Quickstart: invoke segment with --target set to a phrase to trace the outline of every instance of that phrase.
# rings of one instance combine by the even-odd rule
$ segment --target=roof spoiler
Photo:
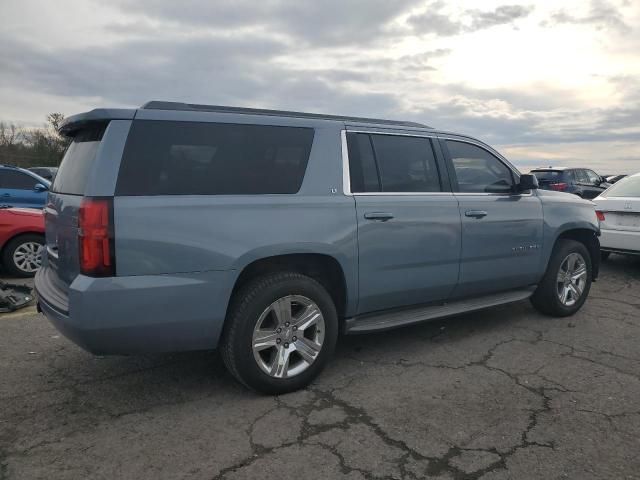
[[[118,109],[100,108],[68,117],[63,120],[58,130],[59,134],[66,136],[73,136],[74,133],[88,124],[94,123],[105,122],[112,120],[131,120],[135,117],[136,109]]]

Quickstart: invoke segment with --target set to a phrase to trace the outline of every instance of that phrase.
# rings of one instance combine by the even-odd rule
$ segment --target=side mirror
[[[518,190],[520,192],[537,189],[539,188],[538,180],[536,176],[532,174],[522,174],[519,179]]]
[[[34,191],[39,192],[44,192],[49,190],[49,188],[47,186],[40,183],[37,183],[34,187]]]

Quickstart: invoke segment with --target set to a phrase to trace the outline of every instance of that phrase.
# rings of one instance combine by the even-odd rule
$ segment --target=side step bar
[[[450,303],[416,307],[404,309],[373,313],[346,319],[345,326],[345,333],[352,334],[386,330],[394,328],[479,310],[504,304],[520,301],[529,298],[534,292],[537,286],[533,286],[523,289],[515,290],[469,299],[458,300]]]

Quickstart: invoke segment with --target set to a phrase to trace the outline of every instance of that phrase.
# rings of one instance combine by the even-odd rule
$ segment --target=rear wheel
[[[282,394],[302,388],[311,382],[322,370],[333,352],[338,334],[338,322],[335,306],[329,293],[315,279],[293,272],[283,272],[260,277],[247,284],[234,296],[227,319],[221,345],[222,357],[229,371],[242,383],[252,389],[269,394]]]
[[[4,268],[9,274],[20,277],[32,277],[41,266],[42,254],[44,243],[44,236],[36,234],[24,234],[16,237],[9,241],[3,250],[2,259]]]
[[[592,276],[591,258],[588,250],[583,244],[573,240],[561,239],[556,245],[550,259],[545,275],[531,299],[532,304],[540,311],[548,315],[560,317],[572,315],[580,309],[586,300],[591,286]]]

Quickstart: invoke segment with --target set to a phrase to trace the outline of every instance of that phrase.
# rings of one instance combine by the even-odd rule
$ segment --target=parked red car
[[[41,263],[42,250],[45,242],[44,229],[44,216],[41,210],[33,209],[0,207],[0,256],[5,273],[21,277],[29,277],[34,276]]]

